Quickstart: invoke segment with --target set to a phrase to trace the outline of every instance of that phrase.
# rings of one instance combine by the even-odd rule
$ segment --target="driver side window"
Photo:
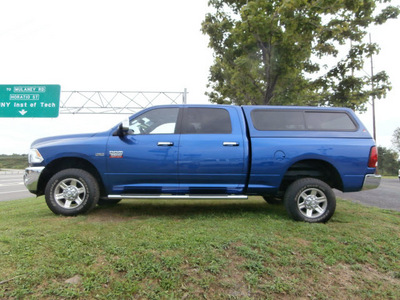
[[[158,108],[148,111],[133,119],[130,122],[129,128],[130,134],[138,135],[139,134],[174,134],[175,132],[178,116],[179,108]]]

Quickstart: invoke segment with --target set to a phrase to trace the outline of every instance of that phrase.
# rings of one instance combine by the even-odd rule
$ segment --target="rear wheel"
[[[322,181],[314,178],[303,178],[292,183],[288,188],[285,194],[284,201],[288,214],[294,219],[298,221],[304,221],[312,223],[321,222],[326,222],[333,216],[336,206],[336,197],[329,185]]]
[[[46,202],[51,211],[57,214],[68,216],[72,216],[85,213],[95,207],[99,198],[99,188],[96,179],[89,173],[80,169],[66,169],[55,174],[49,181],[46,186],[45,193]]]

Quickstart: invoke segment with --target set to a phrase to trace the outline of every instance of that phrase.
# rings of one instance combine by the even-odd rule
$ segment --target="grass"
[[[20,154],[14,154],[10,155],[0,154],[0,169],[4,168],[7,169],[24,169],[29,166],[28,165],[28,155],[26,154],[18,155]]]
[[[267,205],[261,198],[254,197],[247,201],[124,201],[113,207],[99,207],[87,215],[75,217],[62,217],[53,215],[45,204],[43,198],[35,198],[0,203],[0,299],[52,299],[56,298],[73,299],[136,299],[298,299],[400,299],[400,213],[392,211],[371,208],[340,200],[334,216],[328,224],[312,224],[295,222],[288,218],[283,207]],[[79,276],[75,285],[65,281],[75,276]]]

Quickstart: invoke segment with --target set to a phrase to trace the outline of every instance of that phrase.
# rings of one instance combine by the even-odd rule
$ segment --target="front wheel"
[[[336,197],[329,185],[322,181],[314,178],[304,178],[294,181],[288,188],[284,197],[284,201],[288,214],[294,219],[298,221],[304,221],[312,223],[321,222],[326,222],[333,216],[336,206]]]
[[[51,211],[57,214],[68,216],[72,216],[85,213],[95,207],[99,198],[99,188],[96,179],[89,173],[80,169],[66,169],[55,174],[49,181],[46,186],[45,193],[46,202]]]

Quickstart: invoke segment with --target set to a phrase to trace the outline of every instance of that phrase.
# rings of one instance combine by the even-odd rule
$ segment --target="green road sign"
[[[53,118],[58,117],[59,113],[60,93],[61,89],[60,85],[0,85],[0,117],[5,117],[14,118],[18,117],[33,118]]]

